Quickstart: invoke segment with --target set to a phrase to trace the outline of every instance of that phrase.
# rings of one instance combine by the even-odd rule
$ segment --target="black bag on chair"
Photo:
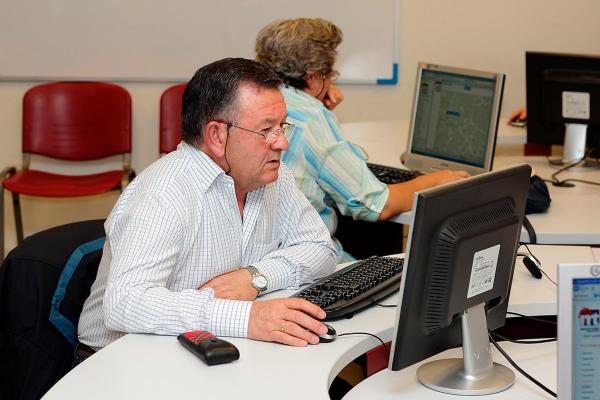
[[[59,226],[28,237],[8,255],[0,269],[0,399],[38,399],[70,369],[74,356],[74,342],[76,345],[76,329],[80,313],[95,277],[101,256],[104,235],[103,220],[93,220]],[[51,311],[55,319],[50,321]]]

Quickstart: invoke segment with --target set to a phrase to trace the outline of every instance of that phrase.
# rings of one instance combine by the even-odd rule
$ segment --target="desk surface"
[[[238,338],[227,339],[237,346],[241,355],[240,360],[230,364],[208,367],[179,344],[175,337],[131,334],[123,337],[100,351],[63,377],[46,395],[43,399],[79,399],[84,392],[87,399],[130,398],[152,399],[202,397],[218,398],[303,399],[328,399],[328,387],[341,369],[356,357],[379,345],[376,339],[364,335],[344,336],[331,343],[299,348]],[[547,279],[535,280],[518,261],[515,271],[509,310],[534,315],[552,314],[556,312],[556,289]],[[330,322],[339,333],[363,331],[379,335],[384,342],[391,339],[396,312],[395,308],[371,307],[349,319]],[[592,249],[582,246],[530,246],[542,263],[545,270],[552,278],[556,278],[556,264],[562,262],[593,262]],[[550,353],[540,347],[540,362],[555,364]],[[387,305],[397,303],[397,293],[384,301]],[[290,291],[281,291],[268,295],[272,297],[290,295]],[[534,353],[527,357],[528,362],[538,362]],[[407,380],[413,379],[414,375],[409,370]],[[355,389],[363,391],[363,384]],[[548,374],[554,376],[550,368]]]
[[[362,381],[345,396],[344,400],[364,399],[375,400],[393,399],[428,400],[457,400],[458,396],[437,392],[429,389],[419,383],[416,377],[416,370],[422,364],[433,359],[462,357],[462,349],[452,349],[434,356],[427,360],[411,366],[401,371],[393,371],[385,369]],[[557,359],[556,342],[532,345],[522,345],[506,342],[500,342],[501,348],[509,354],[517,364],[551,390],[556,391],[557,373]],[[503,392],[481,397],[486,400],[513,399],[554,399],[519,373],[515,371],[515,384]],[[492,347],[493,360],[512,369],[510,365],[496,349]]]
[[[576,182],[576,187],[570,188],[555,187],[549,184],[549,189],[552,202],[549,210],[545,213],[527,216],[537,233],[538,244],[577,244],[600,245],[600,219],[594,216],[600,207],[600,187]],[[361,146],[369,155],[369,161],[401,168],[400,154],[405,151],[407,143],[408,121],[378,121],[343,124],[345,138]],[[561,167],[549,165],[545,157],[503,156],[494,157],[494,170],[522,163],[530,164],[542,178],[548,179]],[[522,129],[500,124],[498,135],[498,144],[507,143],[523,143],[524,133]],[[600,182],[600,168],[574,168],[561,174],[560,179],[573,178]],[[392,220],[399,223],[409,224],[413,215],[409,212],[401,214]],[[527,233],[523,231],[521,241],[529,241]]]

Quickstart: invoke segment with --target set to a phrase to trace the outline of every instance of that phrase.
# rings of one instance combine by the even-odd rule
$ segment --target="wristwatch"
[[[246,266],[242,268],[249,270],[252,276],[252,280],[251,284],[259,293],[259,294],[267,290],[267,286],[268,282],[267,278],[257,269],[253,266]]]

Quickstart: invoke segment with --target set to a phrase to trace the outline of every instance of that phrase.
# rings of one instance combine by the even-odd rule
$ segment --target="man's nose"
[[[289,142],[286,136],[282,134],[277,137],[277,139],[271,144],[271,148],[274,150],[285,151],[289,146]]]

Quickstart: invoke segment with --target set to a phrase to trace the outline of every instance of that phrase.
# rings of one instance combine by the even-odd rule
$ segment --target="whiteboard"
[[[118,81],[187,81],[199,67],[217,59],[228,57],[254,58],[254,42],[257,32],[266,24],[277,19],[300,17],[321,17],[332,21],[342,29],[345,37],[338,49],[339,56],[336,68],[341,72],[340,81],[348,83],[367,83],[396,84],[397,78],[398,26],[399,0],[307,0],[295,1],[269,0],[238,1],[216,0],[2,0],[0,4],[0,80],[17,80],[94,79]]]

